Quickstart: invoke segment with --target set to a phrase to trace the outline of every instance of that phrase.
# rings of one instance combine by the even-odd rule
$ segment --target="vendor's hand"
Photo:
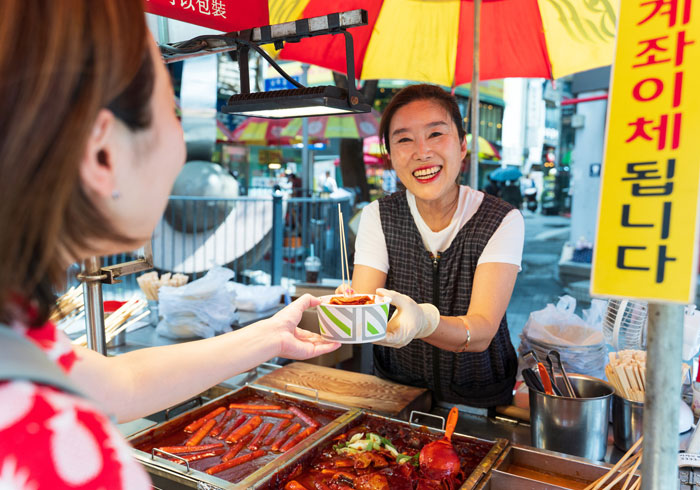
[[[418,304],[406,295],[393,291],[380,288],[375,292],[379,295],[389,297],[396,309],[387,325],[387,336],[375,344],[398,348],[406,345],[416,338],[423,338],[432,334],[438,326],[440,319],[440,314],[437,308],[431,304]]]
[[[303,360],[331,352],[340,347],[340,343],[327,341],[317,334],[297,327],[304,311],[310,307],[317,306],[322,301],[308,294],[305,294],[267,320],[269,328],[263,333],[278,338],[280,346],[278,356],[290,359]]]
[[[355,294],[355,291],[350,287],[352,286],[348,283],[342,283],[341,285],[336,288],[335,293],[337,295],[341,295],[350,296]]]

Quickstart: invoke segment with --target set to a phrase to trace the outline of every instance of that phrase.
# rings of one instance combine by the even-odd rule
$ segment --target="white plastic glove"
[[[380,288],[375,292],[379,295],[389,297],[396,310],[388,322],[386,338],[375,343],[379,345],[397,348],[405,346],[414,339],[427,337],[435,331],[440,321],[440,312],[434,305],[428,303],[418,304],[408,296],[397,292]]]
[[[337,295],[345,295],[350,296],[355,294],[355,292],[351,287],[349,283],[343,283],[336,288],[335,293]]]

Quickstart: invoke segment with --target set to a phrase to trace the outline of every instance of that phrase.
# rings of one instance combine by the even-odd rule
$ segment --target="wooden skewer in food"
[[[348,296],[352,295],[351,286],[351,280],[349,272],[349,267],[348,263],[346,241],[345,236],[343,215],[340,204],[338,202],[339,224],[340,243],[341,261],[341,283],[343,287],[343,295]],[[346,287],[345,280],[346,276],[348,283]]]

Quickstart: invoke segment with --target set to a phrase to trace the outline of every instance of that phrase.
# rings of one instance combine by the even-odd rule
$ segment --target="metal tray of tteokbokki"
[[[459,462],[449,474],[442,473],[444,466],[439,458],[424,458],[431,443],[440,445],[449,440],[445,430],[437,430],[363,411],[349,417],[347,422],[334,428],[324,437],[300,451],[276,471],[268,474],[251,487],[256,490],[336,490],[349,488],[386,490],[443,489],[472,489],[483,483],[495,462],[509,444],[504,438],[491,441],[456,433],[451,436],[451,443]]]
[[[341,406],[315,400],[302,396],[258,387],[246,386],[221,396],[197,408],[181,414],[172,419],[133,435],[129,439],[137,458],[153,476],[178,483],[180,487],[199,487],[228,489],[249,487],[251,483],[277,468],[281,457],[289,458],[300,450],[310,445],[358,411]]]

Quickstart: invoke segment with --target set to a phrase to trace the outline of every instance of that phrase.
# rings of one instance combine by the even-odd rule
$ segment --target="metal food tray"
[[[477,488],[479,490],[570,490],[583,489],[609,471],[611,466],[603,463],[599,463],[583,458],[532,447],[511,444],[498,458],[490,472]],[[615,485],[613,489],[621,488],[624,480]],[[632,484],[638,479],[638,474],[632,480]]]
[[[249,385],[226,393],[196,408],[183,413],[171,419],[132,435],[128,439],[134,450],[135,457],[146,469],[152,477],[155,488],[161,488],[236,489],[249,488],[252,484],[316,442],[326,434],[356,416],[358,410],[354,409],[350,410],[346,407],[312,398],[268,388]],[[221,406],[225,406],[236,401],[253,398],[259,402],[292,404],[308,411],[312,416],[322,411],[331,421],[284,454],[271,453],[258,460],[262,465],[238,482],[232,482],[193,468],[199,462],[183,465],[169,461],[165,455],[161,456],[159,451],[146,452],[137,448],[155,447],[161,445],[166,438],[182,431],[185,426]]]
[[[386,425],[400,425],[423,436],[427,433],[434,440],[444,437],[444,418],[430,414],[426,414],[419,412],[412,412],[410,422],[383,416],[363,410],[350,415],[342,422],[338,424],[323,437],[310,444],[281,461],[277,470],[264,476],[249,489],[254,490],[279,490],[292,472],[299,464],[308,465],[330,444],[335,437],[370,419],[381,422]],[[481,482],[487,478],[492,467],[510,443],[504,439],[498,439],[491,441],[454,432],[451,440],[456,443],[487,444],[491,447],[486,454],[474,468],[463,484],[459,488],[463,490],[476,488]],[[436,429],[418,425],[412,422],[416,414],[442,419],[442,429]]]

